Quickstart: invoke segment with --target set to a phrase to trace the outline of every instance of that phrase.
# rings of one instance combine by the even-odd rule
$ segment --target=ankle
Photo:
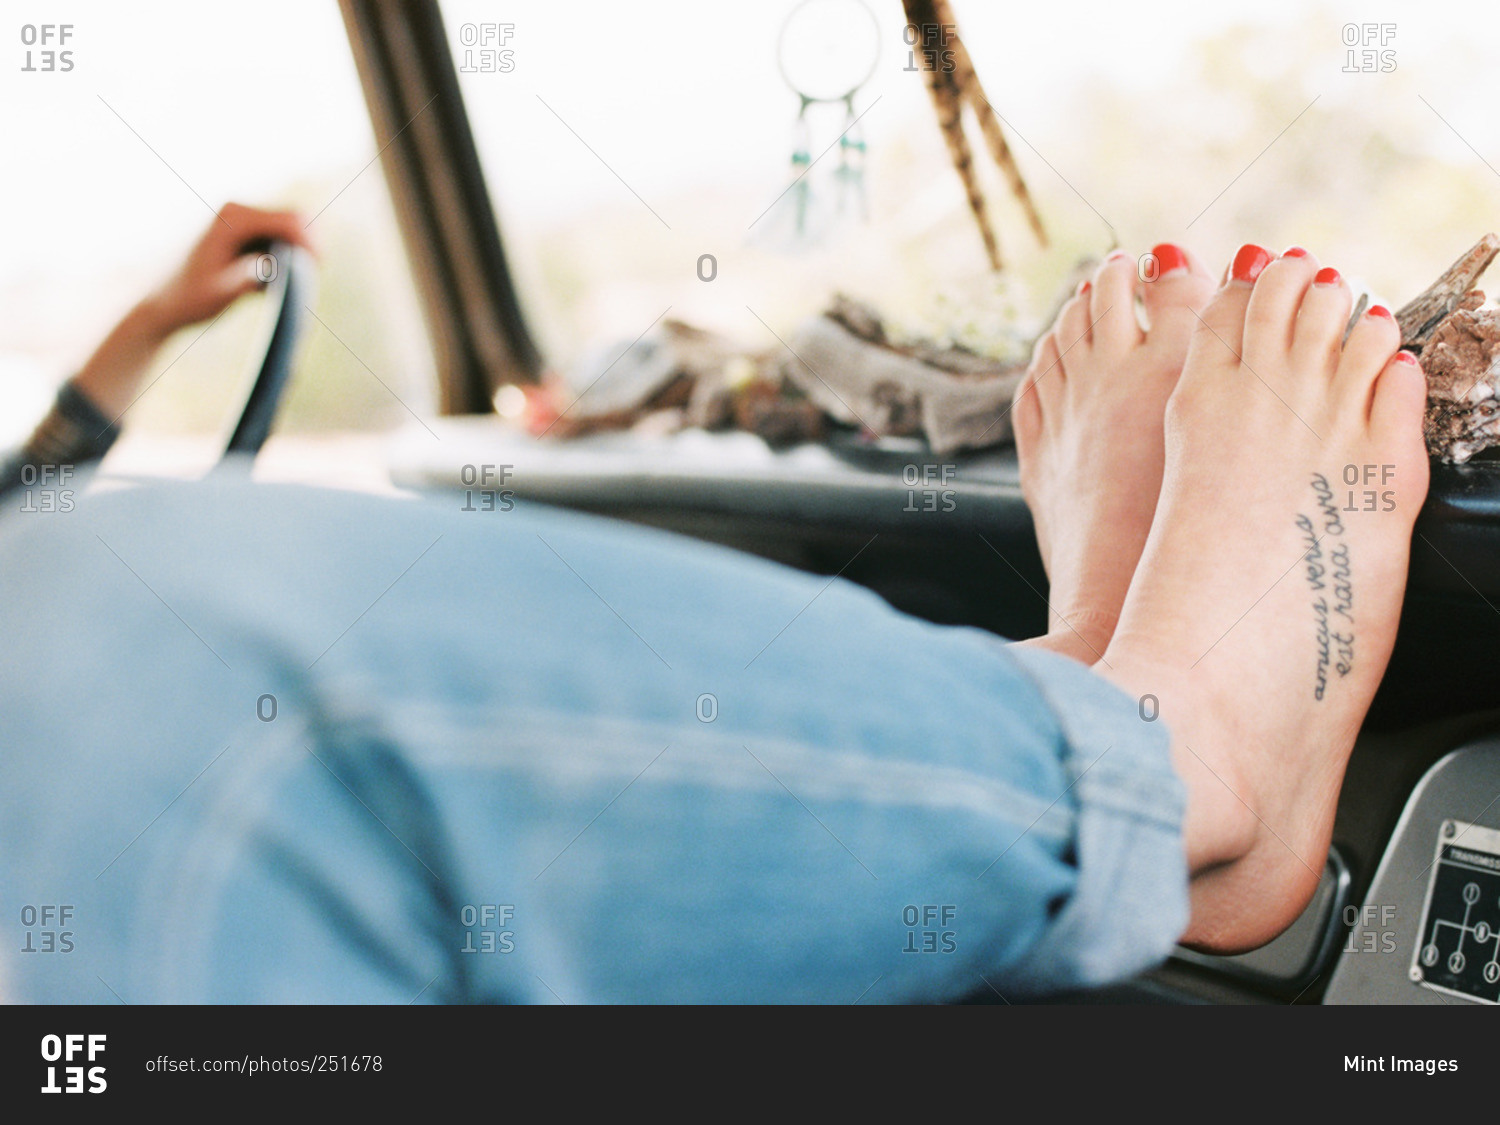
[[[1090,667],[1094,666],[1101,658],[1105,646],[1093,644],[1066,630],[1059,633],[1049,633],[1017,642],[1020,647],[1045,650],[1071,659]]]
[[[1049,610],[1048,646],[1092,665],[1102,659],[1113,637],[1119,615],[1117,611],[1090,607],[1062,611]]]
[[[1236,742],[1231,728],[1233,710],[1207,678],[1181,667],[1180,662],[1164,660],[1126,638],[1116,637],[1097,670],[1109,680],[1136,697],[1168,726],[1174,769],[1188,793],[1183,825],[1184,847],[1192,877],[1237,862],[1249,854],[1259,843],[1263,827],[1256,813],[1261,795],[1236,756],[1223,750]]]

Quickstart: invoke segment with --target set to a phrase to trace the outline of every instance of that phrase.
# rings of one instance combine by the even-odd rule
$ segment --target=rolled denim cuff
[[[1013,980],[1038,982],[1038,991],[1066,991],[1116,982],[1158,964],[1170,954],[1189,917],[1188,874],[1182,831],[1186,792],[1171,763],[1169,731],[1146,700],[1144,705],[1078,662],[1050,653],[1011,645],[1008,651],[1051,707],[1064,738],[1063,762],[1071,783],[1067,794],[1076,803],[1076,832],[1071,859],[1077,869],[1076,889],[1016,968]]]

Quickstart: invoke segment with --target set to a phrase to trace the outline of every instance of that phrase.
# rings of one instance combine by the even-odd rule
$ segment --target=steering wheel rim
[[[254,458],[268,438],[290,376],[296,343],[305,321],[305,308],[312,295],[313,271],[310,256],[299,247],[280,241],[262,241],[246,245],[247,253],[259,252],[256,268],[272,274],[266,279],[267,316],[263,336],[265,342],[258,351],[262,358],[226,447],[225,457],[244,454]]]

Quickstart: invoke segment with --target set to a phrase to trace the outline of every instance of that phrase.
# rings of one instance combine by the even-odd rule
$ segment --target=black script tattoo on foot
[[[1341,679],[1353,670],[1355,643],[1351,557],[1349,545],[1341,540],[1345,531],[1332,490],[1323,474],[1315,473],[1310,480],[1318,512],[1316,519],[1303,514],[1296,516],[1296,524],[1302,535],[1307,581],[1312,592],[1318,660],[1313,695],[1319,702],[1325,698],[1331,668]]]

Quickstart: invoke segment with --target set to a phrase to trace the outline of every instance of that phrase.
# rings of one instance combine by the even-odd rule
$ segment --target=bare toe
[[[1401,333],[1392,315],[1384,306],[1373,305],[1359,318],[1344,346],[1337,370],[1337,377],[1341,382],[1357,385],[1360,389],[1359,401],[1367,406],[1369,389],[1394,355],[1400,343]]]
[[[1029,393],[1024,397],[1036,400],[1043,420],[1057,421],[1055,408],[1050,412],[1053,416],[1049,418],[1049,405],[1061,395],[1066,376],[1056,330],[1045,334],[1035,348],[1033,361],[1022,388],[1018,388],[1018,404],[1025,387],[1029,383]]]
[[[1268,263],[1256,280],[1246,311],[1246,337],[1243,357],[1250,365],[1281,359],[1292,346],[1297,313],[1318,269],[1318,263],[1306,252],[1294,247],[1297,253],[1280,257]]]
[[[1352,299],[1349,289],[1336,269],[1324,268],[1315,273],[1313,282],[1305,292],[1294,329],[1293,353],[1299,363],[1315,364],[1331,373],[1338,360],[1343,336],[1347,325]]]
[[[1033,377],[1035,367],[1023,377],[1017,387],[1012,400],[1011,418],[1020,457],[1027,456],[1037,441],[1044,425],[1042,408]]]
[[[1385,366],[1376,380],[1370,416],[1370,425],[1378,439],[1386,440],[1403,434],[1410,446],[1421,442],[1420,420],[1427,403],[1427,381],[1417,358],[1407,351],[1398,351]],[[1425,471],[1428,465],[1425,456],[1415,454],[1407,459],[1410,464],[1424,471],[1422,492],[1425,492]]]
[[[1135,316],[1135,302],[1140,292],[1141,284],[1135,259],[1121,250],[1110,254],[1097,270],[1093,279],[1090,308],[1093,341],[1098,346],[1115,353],[1140,345],[1145,337]]]
[[[1216,366],[1223,361],[1225,348],[1237,362],[1241,359],[1244,340],[1247,310],[1258,278],[1273,260],[1271,254],[1263,248],[1253,244],[1246,244],[1240,248],[1232,262],[1227,280],[1210,301],[1202,315],[1202,322],[1194,337],[1193,354],[1200,355]]]
[[[1198,314],[1207,304],[1216,288],[1213,276],[1198,258],[1183,248],[1171,243],[1162,243],[1153,248],[1151,255],[1155,265],[1153,278],[1143,286],[1143,300],[1148,320],[1148,339],[1154,348],[1172,353],[1180,364],[1192,334],[1199,323]]]
[[[1092,282],[1086,281],[1080,285],[1076,294],[1064,307],[1051,334],[1057,337],[1060,352],[1065,354],[1077,347],[1085,347],[1092,342],[1091,328],[1093,321],[1091,306]]]

